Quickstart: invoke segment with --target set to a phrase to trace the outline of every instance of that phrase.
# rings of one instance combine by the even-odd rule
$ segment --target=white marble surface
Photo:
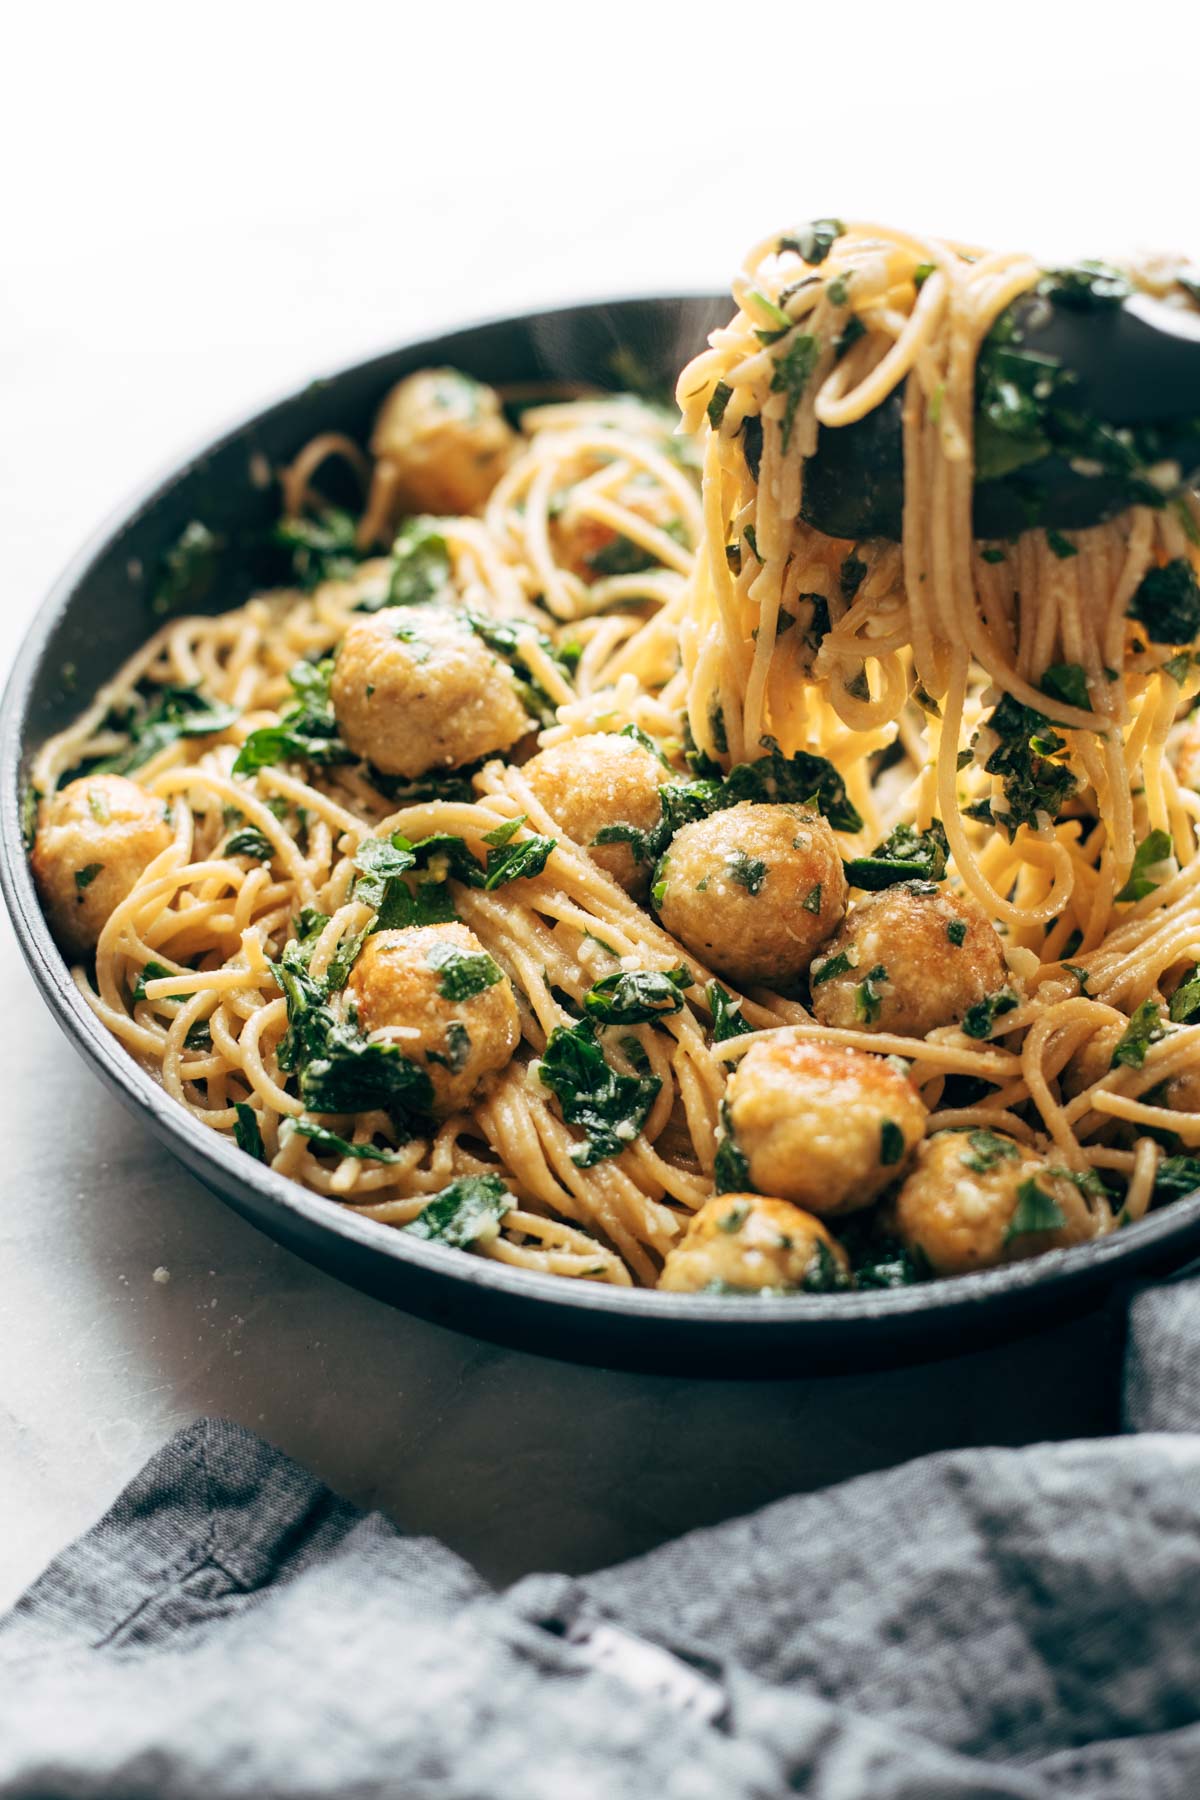
[[[833,209],[1063,253],[1197,235],[1181,174],[1193,164],[1190,60],[1160,49],[1175,6],[1142,4],[1145,37],[1109,42],[1082,6],[916,4],[903,12],[868,0],[853,13],[798,10],[747,24],[733,51],[720,50],[722,8],[699,4],[434,9],[420,22],[382,5],[251,7],[216,0],[203,10],[140,5],[27,10],[8,33],[10,87],[0,116],[0,161],[8,173],[0,331],[0,503],[4,575],[0,655],[6,665],[41,593],[78,542],[135,483],[231,415],[318,369],[454,319],[586,294],[721,284],[744,243],[783,220]],[[6,1126],[0,1222],[0,1604],[68,1537],[88,1523],[163,1436],[201,1411],[225,1412],[264,1432],[355,1497],[440,1534],[499,1577],[540,1565],[587,1567],[770,1496],[943,1445],[1103,1429],[1111,1403],[1106,1336],[1097,1321],[923,1371],[743,1386],[643,1380],[507,1354],[414,1322],[340,1286],[265,1241],[187,1177],[103,1093],[44,1014],[7,927],[0,927],[0,1080]]]

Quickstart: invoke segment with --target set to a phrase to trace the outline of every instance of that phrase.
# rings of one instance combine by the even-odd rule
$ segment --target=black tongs
[[[976,477],[973,524],[977,539],[1008,539],[1036,525],[1065,531],[1096,525],[1135,503],[1159,505],[1200,483],[1200,306],[1169,303],[1129,289],[1119,277],[1106,285],[1085,268],[1048,277],[1039,290],[1012,303],[981,348],[976,377]],[[900,538],[903,505],[902,394],[899,390],[858,424],[819,431],[816,453],[806,464],[801,514],[818,531],[841,538]],[[1184,278],[1183,289],[1200,301],[1200,288]]]

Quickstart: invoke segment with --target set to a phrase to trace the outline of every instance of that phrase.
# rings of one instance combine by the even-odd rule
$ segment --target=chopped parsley
[[[1019,1149],[1015,1141],[985,1128],[980,1128],[967,1132],[965,1141],[970,1148],[960,1153],[960,1160],[964,1166],[975,1173],[985,1174],[1001,1161],[1018,1157]]]
[[[378,605],[399,606],[419,605],[440,598],[451,581],[451,563],[447,543],[437,520],[427,516],[418,516],[405,521],[392,546],[387,592]],[[377,605],[360,603],[360,610],[378,610]]]
[[[1186,1155],[1168,1156],[1160,1161],[1155,1173],[1154,1194],[1156,1201],[1170,1201],[1189,1196],[1200,1190],[1200,1159]]]
[[[731,880],[748,891],[752,897],[756,897],[763,887],[768,871],[768,865],[760,858],[748,858],[744,851],[739,850],[727,856],[724,860]]]
[[[988,1039],[997,1019],[1015,1009],[1019,1003],[1018,995],[1010,988],[1005,987],[973,1004],[967,1011],[962,1021],[962,1029],[966,1035],[979,1040]]]
[[[155,696],[121,718],[108,721],[116,728],[127,731],[132,740],[130,749],[95,763],[91,772],[129,775],[179,739],[215,734],[227,730],[239,716],[239,708],[209,702],[197,689],[168,685],[156,691]]]
[[[891,1166],[900,1162],[904,1157],[906,1146],[903,1131],[893,1120],[885,1119],[881,1125],[881,1161],[884,1166]]]
[[[1169,1017],[1172,1022],[1179,1024],[1193,1023],[1200,1014],[1200,964],[1192,964],[1169,1000]]]
[[[803,261],[811,266],[818,266],[824,262],[837,238],[844,234],[845,228],[842,222],[835,218],[820,218],[781,236],[777,246],[779,253],[789,250],[799,255]]]
[[[356,525],[353,516],[341,508],[329,507],[308,518],[284,519],[275,526],[272,534],[274,542],[289,553],[293,578],[300,588],[308,592],[326,580],[353,578],[360,556],[356,541]]]
[[[1177,558],[1149,572],[1143,579],[1128,608],[1128,615],[1141,623],[1151,643],[1175,645],[1191,643],[1200,631],[1200,588],[1190,562],[1184,558]]]
[[[714,1162],[714,1185],[717,1193],[753,1191],[750,1179],[749,1160],[738,1146],[732,1131],[727,1103],[722,1101],[720,1112],[723,1134],[718,1145]]]
[[[667,971],[618,971],[597,981],[583,997],[585,1014],[601,1023],[627,1025],[645,1023],[663,1016],[679,1013],[684,1004],[683,991],[692,985],[692,977],[686,968],[680,966]]]
[[[1040,683],[1042,691],[1051,697],[1084,711],[1092,710],[1085,669],[1079,664],[1066,663],[1051,666],[1046,669]]]
[[[855,988],[854,999],[854,1013],[856,1020],[865,1025],[875,1024],[881,1016],[882,1000],[878,984],[888,981],[887,972],[885,965],[877,964]]]
[[[452,943],[443,941],[431,947],[426,956],[426,965],[439,973],[439,991],[443,999],[458,1002],[475,997],[503,979],[503,972],[487,952],[465,952]]]
[[[77,890],[82,891],[88,887],[102,871],[105,865],[99,862],[95,862],[75,871],[74,879]]]
[[[496,655],[507,661],[514,674],[516,690],[526,711],[543,727],[554,724],[557,716],[555,703],[537,681],[524,655],[524,645],[534,642],[553,659],[568,677],[572,677],[578,661],[578,649],[556,647],[550,638],[532,626],[481,613],[468,608],[461,614],[466,623]]]
[[[771,384],[771,392],[786,394],[785,406],[781,425],[781,446],[785,456],[789,450],[796,412],[818,361],[819,353],[818,339],[808,334],[798,334],[792,341],[785,352],[777,358]]]
[[[706,409],[709,422],[713,430],[719,430],[733,392],[732,388],[722,381],[718,381],[714,388]]]
[[[1020,1236],[1059,1229],[1066,1224],[1066,1218],[1055,1199],[1038,1186],[1036,1179],[1031,1177],[1021,1183],[1017,1191],[1017,1204],[1003,1237],[1005,1245]]]
[[[235,1104],[235,1115],[234,1138],[239,1149],[260,1161],[266,1161],[266,1154],[256,1111],[249,1103],[239,1102]]]
[[[312,1119],[302,1117],[291,1121],[292,1128],[318,1147],[334,1152],[340,1156],[383,1163],[392,1163],[398,1160],[398,1153],[394,1150],[377,1145],[372,1142],[357,1143],[349,1141]]]
[[[946,931],[949,942],[955,947],[962,947],[965,942],[968,927],[966,921],[961,919],[953,919],[947,922]]]
[[[911,824],[901,823],[878,845],[869,857],[854,859],[844,864],[847,881],[853,886],[869,891],[878,891],[900,882],[916,879],[938,882],[944,878],[949,854],[948,840],[941,820],[931,819],[928,831],[919,833]]]
[[[269,862],[276,854],[275,849],[269,838],[257,827],[248,827],[235,833],[225,842],[224,855],[244,855],[263,862]]]
[[[719,806],[730,806],[743,801],[802,804],[813,802],[835,830],[854,832],[862,828],[862,819],[847,796],[843,778],[827,759],[802,750],[786,758],[774,738],[765,735],[759,743],[768,753],[752,762],[735,765],[721,786]]]
[[[823,884],[818,882],[810,890],[801,903],[801,909],[819,917],[821,911]]]
[[[176,972],[156,961],[150,959],[141,969],[133,989],[133,999],[135,1003],[146,999],[146,983],[150,980],[167,978]],[[165,996],[162,998],[170,998],[178,996]]]
[[[332,657],[317,662],[299,661],[287,676],[296,699],[285,708],[278,725],[263,727],[248,735],[232,768],[235,775],[253,773],[265,766],[292,761],[324,766],[356,760],[340,738],[330,695],[333,661]]]
[[[1065,560],[1074,557],[1078,554],[1078,548],[1060,531],[1053,529],[1047,529],[1046,534],[1047,545],[1058,559]]]
[[[857,953],[851,949],[833,954],[822,961],[818,969],[815,964],[810,980],[810,987],[815,987],[849,972],[857,963]]]
[[[417,1216],[400,1229],[418,1238],[442,1243],[461,1249],[494,1240],[504,1218],[513,1206],[513,1198],[498,1176],[463,1176],[432,1197]]]
[[[751,1032],[753,1028],[741,1016],[742,999],[730,996],[716,981],[709,983],[706,989],[706,998],[712,1014],[712,1042],[717,1043]]]
[[[733,1202],[717,1219],[717,1227],[721,1232],[731,1235],[738,1233],[750,1215],[752,1209],[748,1202]]]
[[[987,773],[1001,777],[1006,805],[1005,811],[993,806],[993,820],[1012,839],[1020,825],[1036,825],[1039,812],[1055,818],[1064,804],[1075,792],[1078,785],[1067,766],[1050,759],[1066,745],[1044,716],[1005,694],[987,720],[987,726],[1000,740],[984,765]]]
[[[446,1052],[426,1051],[426,1060],[444,1067],[452,1074],[461,1073],[470,1057],[471,1041],[467,1028],[460,1021],[452,1021],[447,1028],[445,1040]]]
[[[1149,1047],[1166,1035],[1166,1027],[1161,1019],[1159,1003],[1152,998],[1148,998],[1135,1011],[1128,1026],[1114,1049],[1111,1060],[1111,1067],[1125,1066],[1139,1068],[1143,1067]]]
[[[1166,830],[1154,829],[1137,847],[1128,879],[1115,897],[1118,902],[1137,902],[1154,892],[1160,884],[1149,874],[1173,855],[1173,842]]]
[[[556,1027],[552,1032],[539,1065],[539,1078],[557,1097],[564,1121],[581,1129],[584,1139],[571,1150],[572,1161],[586,1169],[605,1159],[619,1155],[636,1138],[660,1090],[661,1080],[651,1075],[630,1076],[618,1073],[607,1061],[597,1041],[595,1024],[589,1018],[572,1027]]]

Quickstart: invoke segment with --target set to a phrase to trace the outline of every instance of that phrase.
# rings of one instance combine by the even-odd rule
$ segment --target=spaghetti
[[[193,1116],[310,1188],[370,1218],[535,1270],[617,1283],[790,1291],[918,1279],[1098,1236],[1200,1181],[1186,1150],[1200,1143],[1200,800],[1173,760],[1200,678],[1186,632],[1154,625],[1155,589],[1189,600],[1200,533],[1190,495],[1069,535],[1032,529],[1010,543],[973,539],[977,361],[1009,304],[1043,279],[1027,257],[982,255],[875,227],[831,228],[757,245],[734,284],[735,317],[680,376],[681,437],[659,410],[624,395],[526,406],[513,433],[488,390],[443,370],[385,407],[369,457],[343,437],[315,439],[281,477],[294,582],[217,616],[170,619],[37,760],[35,872],[64,943],[96,897],[94,956],[81,955],[75,980],[102,1022]],[[859,420],[904,388],[904,542],[831,540],[801,519],[805,464],[825,431]],[[418,768],[426,701],[454,740],[470,709],[439,706],[439,683],[486,651],[494,723],[519,698],[518,739]],[[865,1172],[847,1193],[790,1188],[788,1122],[768,1098],[778,1080],[793,1121]],[[412,516],[432,480],[444,506],[476,443],[489,487],[458,516]],[[335,463],[363,485],[356,516],[329,506],[318,483]],[[916,1031],[905,956],[945,1011]],[[419,941],[441,983],[413,999],[410,949]],[[108,781],[132,782],[157,813],[111,821],[125,803]],[[968,1147],[948,1175],[920,1133]],[[134,858],[111,906],[98,900],[121,855]],[[429,1019],[459,1008],[430,1056]],[[501,1027],[497,990],[513,995],[511,1042]],[[414,696],[381,717],[376,691]],[[927,1220],[958,1207],[949,1239]]]

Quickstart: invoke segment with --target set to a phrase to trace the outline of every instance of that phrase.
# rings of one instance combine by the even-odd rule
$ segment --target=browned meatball
[[[484,1076],[508,1065],[520,1037],[518,1011],[510,982],[466,925],[452,923],[377,932],[369,938],[351,973],[348,988],[357,1005],[359,1027],[369,1034],[385,1030],[404,1057],[426,1070],[433,1086],[437,1116],[445,1117],[467,1106]]]
[[[671,774],[641,743],[620,734],[594,733],[562,741],[541,752],[525,765],[523,773],[549,813],[571,839],[588,850],[591,857],[637,899],[648,890],[651,864],[641,846],[625,841],[596,842],[598,835],[625,826],[644,837],[662,821],[659,789]]]
[[[129,894],[148,866],[173,841],[164,803],[132,781],[114,774],[93,774],[72,782],[45,801],[30,860],[42,902],[59,943],[69,955],[82,956],[93,950],[110,915]]]
[[[481,509],[502,474],[518,440],[504,418],[499,398],[494,390],[453,369],[422,370],[399,383],[384,400],[371,440],[372,454],[387,468],[393,505],[399,512],[449,515],[473,513]]]
[[[895,1199],[894,1224],[898,1236],[911,1249],[920,1252],[936,1274],[950,1275],[985,1269],[1084,1241],[1096,1235],[1096,1221],[1079,1186],[1062,1170],[1006,1135],[983,1131],[938,1133],[921,1147],[915,1167]]]
[[[663,926],[701,960],[738,985],[787,985],[805,971],[815,952],[844,916],[847,888],[842,862],[832,830],[820,815],[798,806],[746,802],[687,825],[676,833],[656,872],[655,903]]]
[[[727,1089],[725,1116],[731,1147],[723,1153],[735,1173],[742,1158],[746,1183],[763,1193],[780,1196],[827,1218],[867,1206],[900,1175],[924,1132],[927,1110],[910,1081],[884,1058],[783,1033],[753,1045],[740,1061]]]
[[[758,1195],[729,1193],[709,1199],[690,1219],[683,1239],[669,1252],[657,1286],[669,1291],[694,1292],[708,1288],[758,1290],[770,1288],[819,1292],[849,1285],[849,1262],[845,1252],[817,1219],[788,1202]]]
[[[489,649],[461,614],[434,604],[385,609],[357,620],[347,630],[336,659],[330,691],[341,735],[351,750],[385,773],[414,779],[434,769],[457,767],[508,749],[533,728],[518,696],[511,669]]]
[[[1004,986],[1008,977],[1000,938],[976,900],[932,883],[911,881],[862,898],[852,906],[838,932],[811,968],[812,1011],[823,1024],[840,1028],[861,1028],[923,1036],[938,1027],[958,1023],[972,1005]]]

